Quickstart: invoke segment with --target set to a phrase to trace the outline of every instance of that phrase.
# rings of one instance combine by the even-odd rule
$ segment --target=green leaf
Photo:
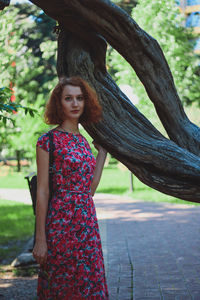
[[[29,109],[29,113],[31,117],[34,117],[34,113],[33,110]]]
[[[5,126],[7,122],[7,117],[4,117],[3,115],[3,122]]]

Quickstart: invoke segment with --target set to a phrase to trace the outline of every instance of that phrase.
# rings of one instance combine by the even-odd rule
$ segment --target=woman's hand
[[[98,151],[106,154],[107,152],[107,150],[105,149],[100,145],[94,141],[92,142],[94,146]]]
[[[42,265],[46,263],[47,257],[47,245],[46,241],[36,241],[33,249],[33,256],[37,262],[37,263]]]

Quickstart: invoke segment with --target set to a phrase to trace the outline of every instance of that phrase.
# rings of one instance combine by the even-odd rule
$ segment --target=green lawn
[[[102,193],[108,193],[120,195],[126,195],[134,198],[135,199],[139,199],[149,201],[177,203],[186,203],[196,205],[200,204],[185,201],[166,195],[155,190],[145,185],[141,182],[134,176],[133,181],[134,189],[133,193],[129,191],[130,183],[130,171],[126,169],[125,170],[121,170],[116,167],[116,165],[110,165],[104,168],[102,177],[100,183],[98,187],[97,192]],[[26,173],[18,173],[14,172],[9,175],[0,177],[0,188],[17,188],[28,189],[27,181],[23,178],[28,174]]]
[[[141,182],[134,175],[133,179],[133,183],[134,191],[130,192],[130,170],[120,170],[113,166],[108,166],[110,167],[104,168],[101,180],[97,190],[97,192],[102,193],[109,193],[121,195],[126,196],[126,195],[135,199],[139,199],[147,201],[160,202],[165,202],[185,204],[200,205],[200,204],[182,200],[162,193],[151,188],[145,185]]]
[[[0,229],[1,227],[0,236],[0,264],[5,259],[9,260],[14,258],[16,254],[20,251],[23,244],[27,239],[33,235],[34,227],[34,219],[32,207],[30,205],[22,204],[17,202],[6,200],[0,199]]]
[[[13,172],[13,173],[6,176],[1,176],[0,179],[0,188],[18,188],[27,189],[28,187],[27,180],[24,179],[24,178],[27,174],[23,173],[25,174],[21,173]]]

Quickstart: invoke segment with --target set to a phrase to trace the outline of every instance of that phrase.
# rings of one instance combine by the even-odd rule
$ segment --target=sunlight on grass
[[[102,193],[109,193],[126,196],[132,197],[134,199],[157,202],[166,202],[184,204],[196,205],[200,205],[200,204],[182,200],[162,193],[151,188],[140,182],[134,175],[133,180],[133,184],[134,190],[132,193],[130,190],[130,172],[128,169],[120,170],[117,167],[110,167],[104,168],[101,180],[97,190],[97,192]]]
[[[27,174],[20,173],[14,172],[11,174],[9,174],[5,176],[0,176],[0,188],[8,188],[27,189],[28,187],[27,180],[24,179],[24,178]]]

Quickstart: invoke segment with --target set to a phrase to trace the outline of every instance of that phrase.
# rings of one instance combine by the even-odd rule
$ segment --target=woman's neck
[[[70,122],[67,120],[63,122],[59,127],[65,131],[75,133],[79,133],[78,122]]]

